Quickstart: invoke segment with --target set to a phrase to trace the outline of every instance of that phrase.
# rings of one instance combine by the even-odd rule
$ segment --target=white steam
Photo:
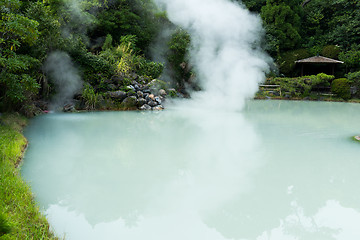
[[[82,88],[82,81],[77,69],[73,65],[70,56],[66,53],[58,51],[48,54],[48,57],[44,65],[44,70],[48,76],[52,79],[55,84],[56,90],[56,94],[53,99],[52,109],[56,109],[58,107],[62,107],[62,105],[73,98],[74,94]]]
[[[87,34],[87,30],[91,28],[91,27],[96,21],[95,13],[97,12],[99,6],[95,2],[91,2],[83,0],[65,0],[63,3],[63,10],[67,12],[67,16],[66,23],[62,29],[62,35],[67,38],[71,38],[75,34],[80,34],[82,40],[88,42]]]
[[[166,8],[169,20],[185,29],[190,33],[192,40],[193,48],[191,52],[191,60],[204,90],[193,97],[198,100],[194,103],[203,107],[208,107],[232,109],[241,109],[244,105],[245,99],[253,97],[258,89],[258,84],[265,79],[265,73],[270,68],[268,63],[270,59],[261,49],[259,40],[263,34],[262,25],[260,18],[237,4],[228,0],[156,0],[158,4]]]

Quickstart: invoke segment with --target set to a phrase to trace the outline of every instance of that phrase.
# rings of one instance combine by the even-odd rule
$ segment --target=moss
[[[21,132],[26,123],[26,119],[16,114],[4,115],[0,117],[1,124],[0,125],[0,209],[3,215],[3,221],[10,227],[10,231],[1,237],[1,239],[57,239],[49,229],[49,225],[46,219],[39,211],[39,209],[35,202],[29,186],[21,179],[19,167],[17,167],[27,144],[27,141]]]

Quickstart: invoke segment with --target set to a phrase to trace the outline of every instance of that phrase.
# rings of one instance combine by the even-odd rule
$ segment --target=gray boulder
[[[162,104],[162,101],[160,97],[156,96],[154,99],[158,104]]]
[[[143,98],[144,97],[144,93],[140,91],[137,91],[137,94],[138,98]]]
[[[137,106],[142,106],[148,102],[143,98],[138,98],[137,102]]]
[[[152,108],[147,104],[145,104],[138,109],[142,110],[151,110]]]
[[[167,95],[166,91],[164,89],[160,89],[159,91],[159,95],[163,96],[163,97]]]
[[[151,109],[156,111],[157,109],[157,111],[162,110],[165,108],[161,105],[159,105],[154,107]]]
[[[136,108],[137,104],[137,98],[134,96],[130,96],[126,98],[125,98],[123,102],[122,103],[125,108],[129,109]]]
[[[116,85],[112,84],[109,84],[108,87],[109,89],[114,90],[117,88]]]
[[[121,101],[125,99],[127,96],[128,95],[124,92],[120,90],[116,91],[113,91],[107,92],[111,98],[118,99]]]
[[[148,105],[152,107],[154,107],[158,105],[159,104],[155,101],[152,101],[152,100],[148,102]]]
[[[74,103],[68,103],[63,106],[63,111],[66,112],[74,112],[75,111],[75,107]]]

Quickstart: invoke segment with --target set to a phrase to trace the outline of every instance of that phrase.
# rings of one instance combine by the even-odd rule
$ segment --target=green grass
[[[28,120],[16,114],[2,115],[0,118],[0,221],[0,239],[8,240],[9,239],[19,239],[23,240],[30,239],[38,240],[43,239],[57,239],[49,229],[49,225],[46,219],[40,212],[38,207],[35,202],[30,188],[23,180],[20,175],[20,170],[18,167],[21,161],[23,153],[27,145],[27,141],[21,132]]]

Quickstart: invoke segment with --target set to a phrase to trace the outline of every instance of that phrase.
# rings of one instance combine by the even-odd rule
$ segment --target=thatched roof
[[[340,61],[325,57],[321,56],[314,56],[312,57],[295,61],[297,63],[320,63],[337,64],[342,64],[345,62]]]

